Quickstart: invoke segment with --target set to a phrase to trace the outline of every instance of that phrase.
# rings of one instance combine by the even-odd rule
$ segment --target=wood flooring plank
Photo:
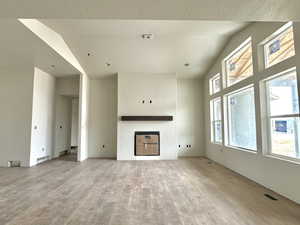
[[[159,225],[289,225],[300,225],[300,205],[293,202],[227,169],[204,158],[190,158],[173,161],[123,161],[90,159],[80,163],[67,160],[53,160],[32,168],[0,168],[0,225],[6,225]],[[273,201],[265,197],[264,193],[270,193],[278,197],[279,201]]]

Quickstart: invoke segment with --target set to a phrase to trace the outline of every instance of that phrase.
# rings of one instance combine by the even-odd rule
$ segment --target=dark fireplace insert
[[[135,156],[159,156],[160,154],[160,133],[157,131],[138,131],[136,132],[135,133]]]

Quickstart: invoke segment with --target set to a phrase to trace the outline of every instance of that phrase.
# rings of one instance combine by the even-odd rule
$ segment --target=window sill
[[[231,150],[235,150],[237,151],[244,152],[253,154],[257,154],[257,150],[251,150],[237,147],[229,145],[227,145],[225,146]]]
[[[223,146],[222,142],[210,142],[210,144],[219,145],[219,146]]]
[[[290,157],[284,156],[273,154],[265,154],[264,156],[268,158],[276,159],[282,161],[289,163],[296,164],[296,165],[300,165],[300,159]]]

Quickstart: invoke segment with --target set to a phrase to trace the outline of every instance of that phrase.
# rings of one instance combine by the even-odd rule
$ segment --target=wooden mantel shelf
[[[121,116],[121,121],[173,121],[173,116]]]

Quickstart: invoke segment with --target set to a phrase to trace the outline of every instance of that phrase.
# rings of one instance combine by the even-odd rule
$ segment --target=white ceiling
[[[62,76],[78,75],[79,73],[76,69],[67,62],[58,54],[51,48],[30,31],[22,24],[16,19],[2,19],[0,22],[0,28],[1,32],[0,39],[0,68],[14,68],[31,67],[35,66],[57,77]]]
[[[300,0],[162,0],[158,1],[144,0],[64,0],[10,0],[1,0],[0,15],[1,18],[27,18],[70,19],[136,19],[175,20],[206,20],[257,21],[277,21],[300,20]]]
[[[92,77],[103,77],[120,72],[143,73],[177,73],[178,77],[189,78],[199,77],[204,74],[209,68],[216,57],[220,52],[232,34],[245,27],[248,23],[237,22],[193,21],[125,20],[39,20],[43,23],[62,35],[66,42],[85,70]],[[155,37],[151,40],[143,40],[140,36],[144,33],[152,33]],[[110,67],[105,66],[106,62],[111,63]],[[190,63],[189,67],[184,66],[185,63]]]

